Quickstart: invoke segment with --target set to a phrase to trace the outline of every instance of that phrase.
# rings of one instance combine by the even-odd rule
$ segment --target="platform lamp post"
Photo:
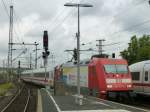
[[[80,7],[92,7],[94,6],[89,4],[85,4],[71,3],[67,3],[65,4],[64,5],[64,6],[71,7],[77,7],[78,11],[78,32],[76,33],[77,41],[77,90],[76,103],[80,105],[82,105],[82,96],[80,94]]]

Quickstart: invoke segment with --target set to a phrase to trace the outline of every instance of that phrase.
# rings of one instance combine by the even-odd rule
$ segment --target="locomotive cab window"
[[[128,70],[127,65],[116,65],[117,74],[118,73],[123,73],[127,74],[128,72]]]
[[[116,74],[114,73],[123,74],[127,74],[128,72],[128,70],[127,65],[119,65],[111,64],[109,65],[104,65],[105,72],[108,73],[113,73]]]
[[[104,65],[105,72],[108,73],[116,73],[116,69],[115,65]]]
[[[145,71],[145,81],[148,81],[148,71]]]

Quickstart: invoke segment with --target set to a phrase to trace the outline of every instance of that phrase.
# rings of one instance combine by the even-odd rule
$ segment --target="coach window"
[[[148,81],[148,71],[145,71],[145,81]]]
[[[131,72],[132,77],[132,81],[133,80],[137,81],[140,80],[140,72]]]
[[[46,75],[47,79],[49,76],[49,72],[47,72]]]

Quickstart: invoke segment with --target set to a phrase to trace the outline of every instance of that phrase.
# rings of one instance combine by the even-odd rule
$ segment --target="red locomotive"
[[[90,91],[90,94],[92,94],[94,89],[95,90],[96,90],[99,95],[99,97],[104,98],[108,95],[109,95],[109,92],[127,92],[132,91],[132,84],[131,75],[129,71],[127,61],[122,59],[116,59],[98,58],[93,58],[90,62],[88,66],[88,87]]]
[[[83,62],[80,63],[80,78],[81,92],[82,94],[87,93],[91,95],[95,94],[99,97],[101,98],[105,98],[112,92],[118,93],[123,92],[127,93],[131,91],[132,91],[132,81],[130,71],[129,72],[127,61],[123,59],[110,59],[106,58],[92,57],[92,59],[87,61],[87,60]],[[77,82],[76,83],[77,79],[77,65],[75,65],[72,63],[67,63],[60,66],[57,66],[55,69],[55,81],[60,80],[64,82],[66,86],[76,90]]]

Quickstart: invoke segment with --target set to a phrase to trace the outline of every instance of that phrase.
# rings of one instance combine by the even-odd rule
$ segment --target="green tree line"
[[[128,43],[128,48],[124,50],[121,52],[120,53],[122,57],[128,61],[129,65],[134,63],[137,62],[146,60],[150,60],[150,35],[143,35],[143,36],[139,38],[138,39],[136,35],[135,35],[131,37],[130,43]]]

